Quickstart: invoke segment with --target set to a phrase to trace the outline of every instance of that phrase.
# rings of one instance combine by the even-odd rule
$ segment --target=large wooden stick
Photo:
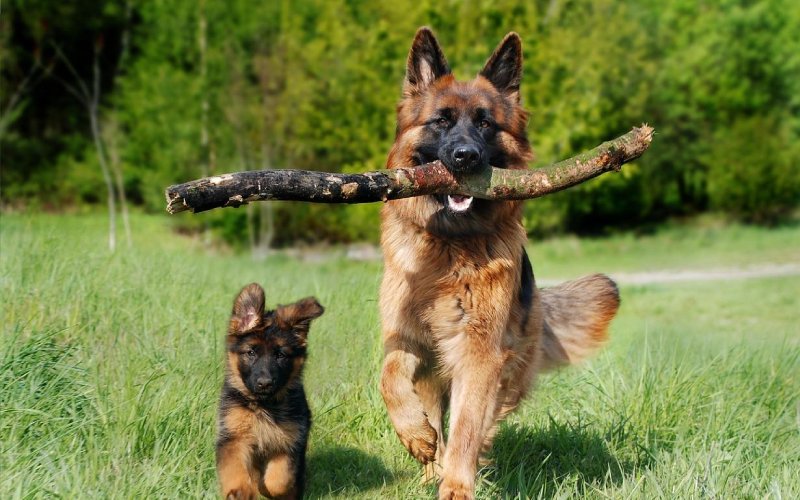
[[[491,168],[476,174],[455,176],[438,161],[415,167],[390,169],[359,174],[345,174],[296,170],[269,170],[240,172],[205,178],[169,187],[166,191],[167,211],[173,213],[189,210],[196,213],[219,207],[237,207],[252,201],[269,200],[291,200],[328,203],[366,203],[433,194],[458,194],[493,200],[504,200],[536,198],[568,188],[609,171],[619,171],[622,165],[641,156],[650,144],[654,130],[645,124],[619,137],[571,158],[535,170],[512,170]]]

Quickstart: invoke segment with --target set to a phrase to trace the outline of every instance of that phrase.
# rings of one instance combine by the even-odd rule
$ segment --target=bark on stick
[[[195,213],[221,207],[236,207],[253,201],[270,200],[289,200],[328,203],[366,203],[433,194],[457,194],[492,200],[519,200],[539,197],[565,189],[610,171],[619,171],[622,165],[641,156],[651,143],[654,130],[645,124],[619,137],[571,158],[543,167],[531,170],[511,170],[491,168],[476,174],[457,176],[448,171],[442,163],[437,161],[416,167],[390,169],[358,174],[346,174],[285,169],[238,172],[205,178],[171,186],[166,190],[167,212],[174,213],[189,210]]]

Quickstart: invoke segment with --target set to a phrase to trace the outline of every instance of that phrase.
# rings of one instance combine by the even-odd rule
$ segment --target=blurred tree
[[[707,157],[701,159],[708,169],[708,193],[711,207],[731,214],[745,221],[770,224],[776,222],[800,202],[800,169],[795,165],[800,154],[800,143],[792,137],[787,121],[773,116],[753,116],[738,119],[728,128],[719,130],[711,144]]]
[[[508,0],[484,1],[428,0],[376,2],[361,0],[230,1],[158,0],[142,2],[11,1],[0,15],[3,64],[0,129],[2,198],[8,203],[45,191],[68,203],[96,203],[93,186],[104,183],[91,152],[90,122],[54,79],[66,77],[47,44],[56,40],[82,76],[92,73],[92,43],[100,33],[107,40],[100,59],[102,124],[106,129],[110,165],[117,190],[148,210],[163,211],[163,188],[168,184],[222,171],[283,167],[359,171],[381,168],[393,139],[394,119],[409,43],[418,25],[433,26],[458,78],[473,78],[506,31],[517,30],[524,40],[525,59],[522,99],[531,114],[530,136],[540,163],[557,160],[617,135],[644,121],[656,126],[657,137],[649,153],[619,174],[526,204],[525,223],[537,235],[560,231],[594,232],[655,222],[671,216],[716,209],[753,221],[771,221],[799,206],[788,161],[800,139],[800,3],[793,0],[665,0]],[[377,205],[359,207],[272,203],[239,211],[223,210],[179,221],[198,228],[206,222],[226,237],[257,248],[303,241],[377,239]],[[776,203],[768,206],[733,188],[745,177]]]
[[[113,87],[113,76],[120,52],[121,33],[127,21],[124,8],[117,2],[80,0],[65,3],[45,0],[13,0],[5,3],[0,18],[2,38],[0,82],[4,129],[0,136],[2,152],[0,179],[6,200],[34,198],[45,192],[52,198],[40,200],[44,205],[71,195],[62,191],[58,182],[63,176],[55,173],[63,168],[62,161],[82,155],[82,148],[92,147],[90,120],[84,105],[66,91],[60,81],[75,82],[69,67],[57,58],[55,47],[59,47],[78,75],[91,81],[95,57],[95,48],[99,39],[103,39],[103,49],[97,61],[99,72],[103,77],[99,83],[99,95],[108,96]],[[11,94],[5,89],[16,89]]]
[[[123,42],[131,14],[130,4],[122,11],[113,3],[90,6],[83,1],[69,6],[55,6],[47,2],[33,2],[25,5],[25,9],[13,2],[11,8],[11,37],[17,36],[23,44],[27,42],[32,49],[32,56],[22,47],[12,52],[12,59],[17,65],[12,67],[12,71],[26,64],[31,68],[9,100],[7,107],[12,114],[12,118],[3,117],[0,139],[12,146],[12,158],[26,147],[18,148],[27,140],[15,134],[8,136],[4,133],[9,122],[18,117],[15,107],[25,93],[36,93],[41,89],[30,84],[38,83],[41,76],[48,76],[47,83],[60,86],[61,94],[69,94],[81,106],[89,125],[90,136],[106,191],[109,217],[109,248],[113,251],[116,245],[116,206],[118,197],[122,196],[126,233],[130,244],[130,237],[124,193],[118,192],[122,183],[114,184],[112,169],[117,165],[109,165],[101,122],[101,100],[105,88],[112,89],[116,70],[109,76],[103,74],[103,68],[118,68],[120,53],[126,51]],[[26,186],[25,177],[31,173],[25,160],[23,151],[23,161],[8,168],[11,178],[22,179],[21,185]],[[83,33],[83,38],[75,36],[74,17],[79,14],[87,14],[85,21],[88,33]],[[46,124],[62,125],[65,115],[53,113],[43,118]],[[114,51],[106,57],[107,34],[122,35],[117,43],[107,44]],[[37,72],[42,66],[42,53],[48,54],[50,61],[46,70]],[[49,191],[33,191],[33,195],[47,199]],[[20,123],[21,127],[30,124],[26,119]],[[71,54],[66,54],[64,47],[69,47]],[[4,158],[4,167],[8,167],[8,159]],[[33,113],[42,111],[34,106]],[[47,172],[41,177],[47,179]]]

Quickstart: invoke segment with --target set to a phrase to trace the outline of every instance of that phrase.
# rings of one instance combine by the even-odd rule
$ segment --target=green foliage
[[[74,193],[60,191],[61,171],[56,171],[65,156],[75,161],[89,156],[83,151],[91,148],[86,106],[72,94],[68,87],[77,88],[78,83],[69,67],[57,55],[57,49],[65,54],[75,72],[81,75],[86,85],[92,86],[91,71],[94,54],[98,51],[101,70],[100,88],[106,93],[112,89],[113,55],[120,50],[120,36],[127,21],[122,2],[107,0],[78,0],[67,2],[48,0],[12,0],[4,3],[0,17],[0,98],[0,180],[4,201],[28,202],[53,208],[65,202],[75,202]]]
[[[797,138],[792,139],[790,130],[776,119],[756,116],[735,121],[728,129],[719,131],[710,149],[709,155],[706,159],[709,173],[708,192],[712,208],[727,212],[747,221],[766,223],[773,222],[796,206],[800,200],[800,171],[797,167],[797,159],[800,155]]]
[[[529,133],[540,164],[555,161],[625,132],[630,127],[647,121],[658,131],[650,151],[621,175],[604,177],[555,196],[527,203],[526,226],[537,235],[561,231],[597,232],[620,226],[635,226],[712,209],[755,222],[768,222],[799,205],[790,169],[800,137],[800,45],[800,3],[793,0],[727,0],[723,2],[576,0],[469,2],[325,0],[258,2],[235,0],[224,2],[184,0],[131,3],[132,14],[115,2],[67,4],[38,0],[29,6],[13,1],[2,21],[3,86],[14,89],[37,63],[44,69],[53,59],[52,41],[60,44],[85,81],[90,75],[92,48],[101,34],[106,40],[101,58],[104,124],[119,123],[116,136],[128,197],[150,211],[163,211],[165,186],[214,173],[263,168],[294,168],[357,172],[382,168],[394,135],[394,115],[410,41],[417,26],[433,26],[459,79],[473,77],[506,31],[515,30],[524,38],[525,60],[522,99],[531,116]],[[103,202],[105,195],[90,193],[94,157],[85,112],[58,81],[73,81],[63,62],[56,61],[52,75],[42,79],[10,110],[8,94],[2,97],[2,185],[6,202],[53,195],[58,203]],[[377,208],[285,205],[275,207],[276,243],[375,238]],[[759,190],[772,207],[732,192],[733,178],[762,178]],[[235,229],[242,215],[224,212],[214,224]],[[753,161],[727,169],[733,150]],[[774,129],[774,134],[759,133],[757,121]],[[121,51],[124,34],[131,38],[127,56]],[[248,238],[228,231],[229,237],[243,241]],[[759,138],[747,136],[748,126]]]

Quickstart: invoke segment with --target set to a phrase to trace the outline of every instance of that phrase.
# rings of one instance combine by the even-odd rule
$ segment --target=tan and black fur
[[[439,477],[439,498],[473,498],[476,468],[479,456],[490,448],[498,421],[515,408],[533,384],[538,373],[547,368],[577,362],[602,345],[620,302],[615,284],[603,275],[588,276],[550,289],[537,289],[525,247],[527,237],[521,222],[521,201],[484,201],[461,196],[424,196],[387,202],[383,208],[381,241],[386,265],[379,298],[385,353],[380,387],[391,420],[402,443],[425,466],[427,478]],[[473,172],[490,166],[524,170],[533,156],[526,135],[527,116],[519,101],[522,55],[520,38],[513,32],[504,38],[475,80],[456,82],[433,33],[424,27],[417,32],[408,59],[402,100],[398,107],[396,139],[387,161],[387,167],[408,167],[439,159],[455,174]],[[449,430],[445,434],[444,415],[449,409]]]
[[[323,314],[323,309],[314,298],[307,298],[290,305],[278,306],[275,310],[265,311],[264,290],[254,283],[244,288],[235,300],[226,340],[226,372],[220,401],[216,450],[218,475],[223,496],[227,499],[255,499],[261,494],[273,498],[297,499],[303,496],[305,473],[305,456],[311,418],[302,383],[302,371],[306,356],[307,337],[311,320]]]

